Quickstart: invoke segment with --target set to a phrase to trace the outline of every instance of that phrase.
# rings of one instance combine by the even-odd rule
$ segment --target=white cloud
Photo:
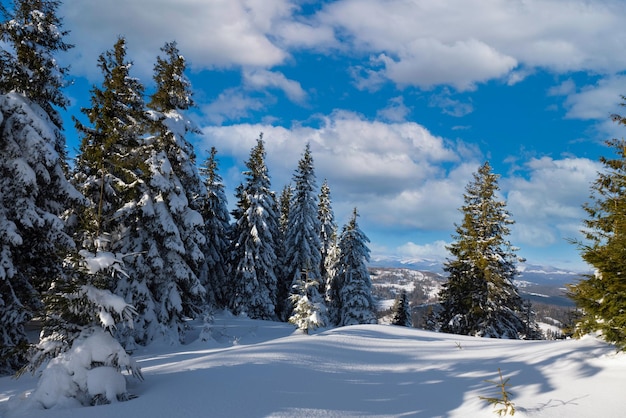
[[[202,106],[203,115],[206,120],[214,124],[219,125],[227,121],[234,121],[249,117],[252,111],[258,111],[264,108],[265,105],[262,99],[250,97],[243,92],[237,89],[227,89],[218,96],[214,101]]]
[[[461,117],[473,112],[473,106],[471,102],[462,102],[452,98],[452,94],[448,88],[444,88],[439,94],[433,94],[430,98],[430,106],[441,108],[443,113],[456,117]]]
[[[389,100],[387,107],[380,109],[377,113],[378,118],[391,122],[400,122],[404,121],[411,110],[404,104],[404,100],[402,96],[398,96],[393,98]]]
[[[384,53],[378,58],[385,64],[384,75],[399,85],[414,85],[424,88],[428,88],[438,85],[453,85],[458,91],[473,90],[476,83],[502,77],[510,72],[517,65],[517,61],[512,57],[501,53],[492,47],[476,39],[460,40],[448,45],[437,39],[428,38],[426,39],[417,39],[409,43],[406,47],[397,51],[398,59]]]
[[[69,40],[78,47],[68,54],[74,74],[89,76],[93,80],[97,73],[96,64],[98,55],[111,48],[118,36],[126,36],[130,54],[138,65],[141,79],[151,75],[152,66],[161,46],[166,42],[175,40],[194,69],[239,66],[252,66],[269,67],[282,63],[290,54],[272,39],[272,31],[285,20],[290,21],[294,7],[289,0],[211,0],[189,0],[182,2],[170,0],[110,0],[98,2],[79,0],[65,0],[60,10],[66,28],[71,30]]]
[[[591,119],[604,120],[608,119],[610,115],[620,110],[619,104],[623,101],[619,95],[626,94],[626,76],[615,76],[599,80],[595,85],[585,86],[574,92],[570,92],[565,102],[567,110],[566,117],[577,119]],[[565,87],[570,87],[569,84]]]
[[[450,255],[446,247],[450,243],[440,240],[438,240],[431,243],[423,244],[416,244],[412,242],[408,242],[397,248],[398,255],[407,258],[426,260],[444,261]]]
[[[322,118],[319,128],[295,126],[290,129],[273,126],[244,124],[228,126],[207,126],[203,128],[204,136],[202,150],[214,145],[221,151],[244,163],[259,133],[263,131],[266,144],[268,165],[274,186],[278,190],[289,182],[306,143],[311,144],[318,180],[328,178],[338,210],[350,211],[356,205],[365,220],[390,225],[404,225],[436,228],[456,215],[456,211],[468,173],[475,170],[478,164],[458,164],[462,153],[467,155],[469,149],[461,143],[451,143],[433,135],[423,127],[413,122],[387,123],[366,120],[352,112],[338,111]],[[455,166],[449,171],[443,169],[441,165],[450,163]]]
[[[591,183],[596,179],[597,173],[601,168],[600,164],[584,158],[568,158],[556,160],[548,157],[532,159],[525,164],[525,172],[502,179],[501,186],[507,197],[507,204],[516,222],[512,229],[518,244],[541,247],[571,238],[580,238],[579,232],[585,215],[582,206],[589,196]]]
[[[291,101],[298,103],[304,103],[307,95],[300,85],[297,81],[287,79],[282,73],[270,71],[262,69],[246,69],[243,73],[244,82],[248,88],[263,90],[267,88],[277,88],[283,91]]]
[[[626,4],[622,1],[589,2],[577,0],[531,0],[520,2],[505,0],[476,1],[452,0],[407,2],[400,0],[340,0],[329,4],[318,17],[319,21],[335,29],[339,41],[359,51],[381,57],[386,66],[382,73],[396,84],[426,87],[439,84],[448,84],[460,89],[470,89],[477,83],[509,75],[509,83],[516,83],[535,68],[546,68],[556,72],[587,71],[602,73],[615,73],[626,69],[626,55],[614,52],[621,51],[626,29],[622,23],[626,10]],[[520,64],[524,71],[516,69]]]

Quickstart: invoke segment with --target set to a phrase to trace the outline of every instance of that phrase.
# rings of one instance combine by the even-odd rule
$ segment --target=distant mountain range
[[[572,301],[565,296],[567,284],[575,284],[587,273],[576,272],[549,266],[543,266],[521,263],[518,267],[519,273],[515,282],[522,296],[536,302],[562,306],[573,306]],[[425,290],[427,294],[433,292],[432,286],[435,279],[445,283],[445,276],[442,260],[410,259],[398,257],[372,257],[370,264],[370,270],[380,274],[382,270],[396,269],[401,270],[415,270],[423,273],[427,272],[429,280]],[[388,280],[392,275],[387,272],[381,276]],[[413,277],[411,281],[421,282],[417,277]]]

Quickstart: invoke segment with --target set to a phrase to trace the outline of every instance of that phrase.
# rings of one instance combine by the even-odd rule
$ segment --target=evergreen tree
[[[595,268],[595,273],[568,287],[569,295],[579,308],[580,316],[577,321],[575,335],[581,336],[591,332],[600,332],[605,340],[616,345],[619,350],[626,349],[626,283],[623,276],[626,269],[626,261],[623,255],[626,245],[626,140],[612,139],[606,143],[615,153],[614,158],[601,157],[600,160],[604,167],[591,187],[592,191],[591,201],[583,206],[588,216],[584,221],[586,243],[577,242],[583,259]],[[615,114],[612,119],[622,125],[626,125],[626,118]]]
[[[289,217],[291,202],[293,194],[293,189],[291,185],[286,185],[282,191],[279,200],[279,209],[280,213],[279,222],[279,231],[276,248],[277,264],[276,268],[277,282],[277,300],[276,313],[279,320],[288,321],[291,310],[290,294],[292,290],[292,286],[293,278],[287,260],[287,254],[286,237],[288,229]]]
[[[325,287],[328,280],[328,276],[326,264],[326,260],[330,253],[333,246],[336,245],[337,227],[334,217],[334,213],[332,207],[330,195],[330,188],[326,179],[324,181],[320,190],[318,201],[318,218],[320,227],[319,231],[320,241],[321,263],[320,270],[323,283]]]
[[[58,2],[16,1],[13,14],[2,8],[4,20],[0,28],[0,35],[4,43],[0,58],[0,304],[0,373],[12,371],[25,362],[23,350],[27,343],[23,324],[42,309],[41,294],[45,292],[53,279],[61,274],[64,255],[74,247],[72,239],[65,233],[61,215],[68,206],[81,204],[82,196],[66,181],[65,142],[61,130],[60,118],[54,106],[64,106],[67,101],[61,90],[64,85],[66,70],[58,67],[53,54],[70,48],[63,41],[64,32],[60,31],[61,24],[55,13]]]
[[[410,305],[408,299],[406,290],[403,289],[397,296],[394,302],[392,309],[392,325],[396,325],[408,327],[412,327],[412,321]]]
[[[19,374],[29,371],[34,374],[41,370],[39,383],[31,395],[31,399],[41,404],[42,408],[52,408],[59,405],[65,405],[71,397],[84,405],[102,404],[131,399],[126,390],[126,379],[122,370],[141,380],[142,376],[140,368],[112,335],[118,323],[124,323],[132,328],[135,309],[120,297],[98,287],[97,283],[106,282],[124,274],[122,259],[109,252],[101,251],[94,253],[82,250],[78,256],[69,261],[73,263],[67,275],[59,279],[45,296],[46,304],[46,325],[38,343],[33,348],[29,363]],[[93,384],[88,375],[98,375],[98,380]],[[105,391],[101,388],[110,388]]]
[[[357,224],[358,213],[355,207],[351,220],[345,225],[339,238],[339,260],[336,267],[336,273],[333,283],[334,291],[339,297],[339,326],[376,323],[375,308],[371,293],[371,282],[366,263],[369,259],[369,249],[366,244],[370,241]]]
[[[63,41],[69,32],[62,30],[62,20],[55,14],[61,2],[57,0],[15,0],[12,14],[2,7],[4,20],[0,28],[0,38],[13,50],[4,54],[5,59],[0,76],[0,92],[5,93],[13,91],[23,95],[42,108],[56,128],[62,129],[62,120],[55,106],[65,109],[69,101],[61,90],[67,83],[68,67],[58,67],[55,55],[59,52],[68,50],[74,46]],[[57,132],[56,152],[66,149],[63,137]]]
[[[24,359],[21,352],[27,342],[23,326],[33,314],[41,310],[41,294],[45,292],[54,278],[62,274],[63,256],[75,246],[71,238],[66,234],[61,215],[66,207],[80,204],[82,197],[69,183],[65,176],[61,157],[55,150],[54,125],[40,107],[20,94],[10,93],[0,96],[0,325],[0,372],[5,372],[18,366]]]
[[[218,172],[217,150],[212,146],[209,156],[200,170],[205,179],[205,184],[208,194],[201,212],[205,221],[205,229],[206,243],[204,250],[206,262],[205,285],[208,295],[213,294],[212,298],[219,309],[227,308],[229,293],[227,276],[228,272],[228,256],[230,225],[230,215],[227,208],[227,201],[221,177]]]
[[[308,275],[304,272],[301,277],[294,286],[294,292],[290,297],[290,301],[293,306],[293,312],[288,321],[295,325],[306,334],[315,329],[326,325],[326,307],[323,299],[320,295],[318,291],[319,284],[308,279]]]
[[[248,170],[244,172],[247,181],[236,189],[237,205],[232,214],[235,221],[230,253],[230,275],[232,293],[229,302],[230,310],[236,314],[245,314],[252,318],[271,319],[275,317],[277,288],[277,280],[275,271],[277,259],[276,254],[276,241],[278,234],[278,220],[276,199],[272,191],[265,160],[265,147],[261,134],[256,145],[251,151],[250,157],[246,164]]]
[[[331,244],[324,260],[325,284],[325,300],[329,317],[329,324],[337,325],[340,323],[341,313],[341,301],[339,293],[340,285],[337,275],[337,269],[339,265],[339,261],[340,251],[336,232],[331,237]]]
[[[179,52],[175,43],[168,43],[160,50],[166,54],[165,59],[159,56],[154,67],[154,78],[156,89],[148,104],[150,120],[149,126],[151,135],[146,140],[144,146],[146,150],[145,171],[142,175],[145,186],[140,203],[142,217],[137,221],[142,225],[124,250],[135,255],[126,262],[131,271],[149,271],[149,288],[157,304],[157,312],[162,334],[174,342],[182,342],[184,335],[185,317],[195,318],[206,308],[205,303],[206,290],[200,276],[206,272],[203,250],[205,246],[204,221],[200,213],[202,201],[207,198],[207,191],[196,167],[193,147],[186,139],[186,134],[198,132],[184,113],[192,104],[190,85],[185,76],[185,60]]]
[[[497,199],[498,186],[497,181],[498,176],[492,173],[489,163],[485,163],[474,175],[473,181],[468,184],[464,198],[465,203],[461,210],[464,216],[462,224],[457,226],[455,240],[448,249],[454,258],[447,260],[443,269],[450,275],[439,296],[443,310],[440,315],[442,332],[498,338],[519,338],[524,336],[525,325],[522,319],[522,301],[513,282],[516,272],[516,264],[519,259],[515,254],[515,250],[507,239],[509,227],[513,222],[506,208],[506,202]]]
[[[291,286],[297,285],[304,278],[300,277],[306,272],[307,276],[306,281],[317,284],[311,284],[307,287],[319,295],[319,288],[313,290],[313,287],[318,286],[321,280],[321,271],[322,259],[320,235],[320,221],[317,215],[318,208],[313,160],[308,143],[293,178],[295,184],[290,206],[285,241],[286,258],[288,277],[291,282]],[[314,296],[311,292],[309,299]]]
[[[119,38],[112,49],[99,56],[98,65],[104,76],[102,88],[94,87],[91,92],[91,107],[82,109],[92,126],[88,126],[76,120],[76,127],[82,138],[73,181],[90,202],[86,209],[77,208],[70,218],[76,238],[82,249],[90,252],[109,251],[127,255],[129,277],[123,276],[119,280],[100,283],[100,287],[114,291],[137,309],[134,330],[122,329],[130,333],[123,336],[125,344],[130,348],[135,342],[145,343],[154,338],[158,326],[157,307],[150,290],[151,270],[144,262],[143,270],[137,257],[146,258],[153,257],[153,252],[134,254],[128,254],[144,242],[143,208],[148,187],[145,180],[149,171],[146,161],[149,155],[145,139],[149,120],[143,99],[143,87],[138,80],[130,76],[131,63],[126,60],[126,44],[124,38]]]

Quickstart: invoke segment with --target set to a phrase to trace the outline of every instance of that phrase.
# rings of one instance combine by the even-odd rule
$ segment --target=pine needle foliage
[[[492,172],[491,167],[487,161],[479,169],[467,187],[462,208],[463,220],[456,228],[455,241],[448,248],[452,256],[444,265],[444,270],[450,274],[439,295],[443,310],[440,315],[442,332],[498,338],[522,338],[526,327],[522,319],[522,300],[513,282],[516,272],[516,262],[520,260],[515,254],[515,249],[508,240],[509,226],[514,223],[506,209],[506,202],[497,199],[496,193],[499,189],[497,182],[498,176]]]
[[[392,317],[391,324],[400,326],[411,327],[412,323],[411,311],[406,290],[403,289],[397,296],[392,307]]]
[[[589,217],[582,222],[585,228],[582,232],[586,241],[573,241],[578,245],[583,259],[595,268],[595,273],[587,276],[576,284],[568,286],[569,296],[581,311],[574,334],[579,337],[591,332],[599,332],[606,341],[615,344],[620,351],[626,349],[626,281],[624,277],[626,270],[626,260],[623,255],[626,250],[626,139],[613,139],[606,142],[607,146],[615,153],[614,157],[601,157],[600,162],[605,166],[591,187],[592,192],[591,201],[583,206]],[[619,115],[613,115],[613,120],[621,125],[626,125],[626,118]]]
[[[511,394],[508,390],[510,378],[504,379],[500,368],[498,368],[499,381],[485,380],[485,382],[492,384],[496,387],[499,393],[498,396],[488,397],[479,396],[479,398],[486,401],[497,409],[493,410],[498,416],[515,415],[515,408],[514,404],[511,400]]]
[[[229,300],[229,309],[236,314],[245,314],[251,318],[260,319],[274,319],[276,314],[277,283],[276,270],[277,259],[276,250],[278,231],[278,206],[271,184],[265,160],[266,155],[264,142],[261,134],[246,163],[247,170],[243,173],[246,177],[246,182],[236,188],[237,206],[231,213],[235,223],[232,229],[232,237],[229,255],[229,280],[231,280]]]
[[[69,68],[58,66],[55,56],[58,52],[64,52],[74,47],[63,40],[70,32],[62,30],[62,19],[55,14],[61,3],[57,0],[15,0],[12,13],[2,6],[3,22],[0,26],[0,38],[5,41],[12,51],[1,50],[5,60],[0,73],[0,91],[4,93],[12,91],[20,93],[43,108],[57,128],[62,129],[62,120],[54,105],[64,109],[70,103],[61,90],[68,84],[67,79]]]

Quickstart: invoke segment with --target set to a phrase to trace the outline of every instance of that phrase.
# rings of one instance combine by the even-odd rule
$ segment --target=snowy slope
[[[7,377],[0,379],[0,416],[6,418],[18,416],[47,418],[76,417],[334,417],[358,416],[377,417],[494,417],[493,408],[478,396],[494,396],[497,390],[484,379],[496,379],[498,367],[510,379],[512,399],[517,409],[514,417],[620,417],[626,407],[623,385],[626,374],[626,354],[616,354],[611,347],[590,336],[581,340],[549,341],[513,341],[471,338],[384,325],[361,325],[325,330],[308,336],[297,333],[290,324],[251,320],[219,315],[212,330],[213,339],[206,342],[197,340],[182,347],[152,346],[134,354],[145,374],[145,382],[129,381],[129,390],[139,397],[126,402],[103,406],[56,410],[37,410],[27,401],[27,394],[36,386],[37,380],[27,375],[17,380]],[[190,339],[197,337],[200,329],[194,329]]]

